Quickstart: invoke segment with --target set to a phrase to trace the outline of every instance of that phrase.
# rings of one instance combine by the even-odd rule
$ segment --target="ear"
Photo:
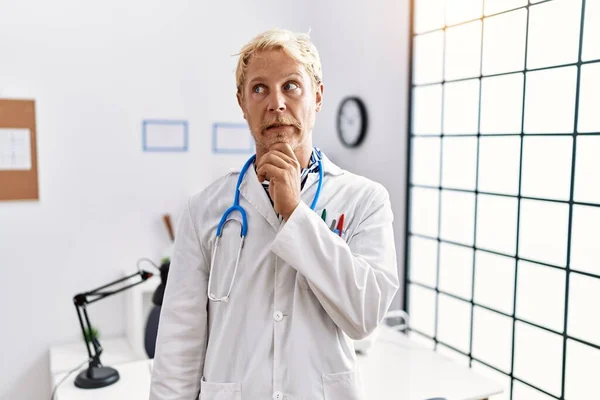
[[[241,93],[238,91],[236,95],[238,103],[243,113],[243,116],[245,120],[247,119],[246,116],[246,112],[243,103],[243,101]]]
[[[322,106],[323,96],[324,90],[324,86],[321,82],[318,87],[316,93],[316,98],[315,96],[316,104],[316,111],[319,112]]]

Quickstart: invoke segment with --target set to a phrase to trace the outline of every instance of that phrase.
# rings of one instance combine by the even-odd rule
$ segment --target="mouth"
[[[274,125],[269,125],[266,130],[268,131],[271,130],[276,129],[280,129],[291,128],[292,126],[293,125],[279,124],[272,124]]]

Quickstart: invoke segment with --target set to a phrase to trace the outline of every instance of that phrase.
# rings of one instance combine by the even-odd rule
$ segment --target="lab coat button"
[[[275,393],[274,391],[273,398],[275,400],[282,400],[283,398],[283,393],[282,393],[278,391],[276,391]]]
[[[280,322],[283,318],[283,313],[280,311],[276,311],[273,315],[274,320],[278,322]],[[279,393],[278,391],[277,393]]]

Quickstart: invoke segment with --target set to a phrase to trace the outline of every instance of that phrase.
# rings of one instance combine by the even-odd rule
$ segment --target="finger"
[[[268,163],[263,165],[259,168],[257,168],[257,175],[260,182],[266,180],[270,181],[273,177],[278,177],[282,176],[285,170]]]
[[[299,163],[285,154],[281,152],[276,150],[272,150],[262,156],[257,164],[257,169],[266,163],[272,164],[281,168],[289,169],[291,165],[294,169],[299,169]]]
[[[270,150],[276,150],[281,152],[285,154],[289,157],[297,161],[297,158],[290,144],[288,143],[283,142],[279,142],[272,145],[269,149]]]

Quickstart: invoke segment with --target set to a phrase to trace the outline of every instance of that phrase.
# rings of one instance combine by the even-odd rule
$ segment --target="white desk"
[[[500,385],[410,340],[404,335],[382,326],[377,342],[367,355],[357,357],[360,374],[365,390],[366,400],[422,400],[435,397],[444,397],[450,400],[482,400],[503,391]],[[140,360],[117,365],[104,363],[119,370],[120,380],[107,388],[88,390],[79,389],[74,386],[75,372],[61,384],[56,396],[56,400],[148,400],[151,375],[151,360]],[[53,385],[62,379],[66,373],[53,374]]]
[[[374,399],[407,400],[421,400],[440,397],[450,400],[479,400],[486,399],[495,394],[500,394],[503,390],[500,385],[449,359],[411,340],[407,336],[383,326],[373,348],[365,356],[357,356],[360,373],[368,400]]]
[[[70,375],[60,386],[56,393],[55,400],[148,400],[151,378],[151,360],[140,360],[117,365],[104,364],[118,370],[120,377],[119,381],[107,387],[99,389],[82,389],[78,388],[73,384],[78,372]],[[53,377],[53,386],[61,380],[67,373],[61,373]],[[88,368],[86,364],[82,369]]]
[[[77,342],[61,345],[53,346],[50,350],[50,372],[52,377],[60,373],[69,371],[84,361],[89,357],[83,340]],[[131,348],[126,338],[122,337],[116,337],[114,338],[100,338],[104,352],[101,356],[102,363],[108,366],[125,363],[141,359]]]

